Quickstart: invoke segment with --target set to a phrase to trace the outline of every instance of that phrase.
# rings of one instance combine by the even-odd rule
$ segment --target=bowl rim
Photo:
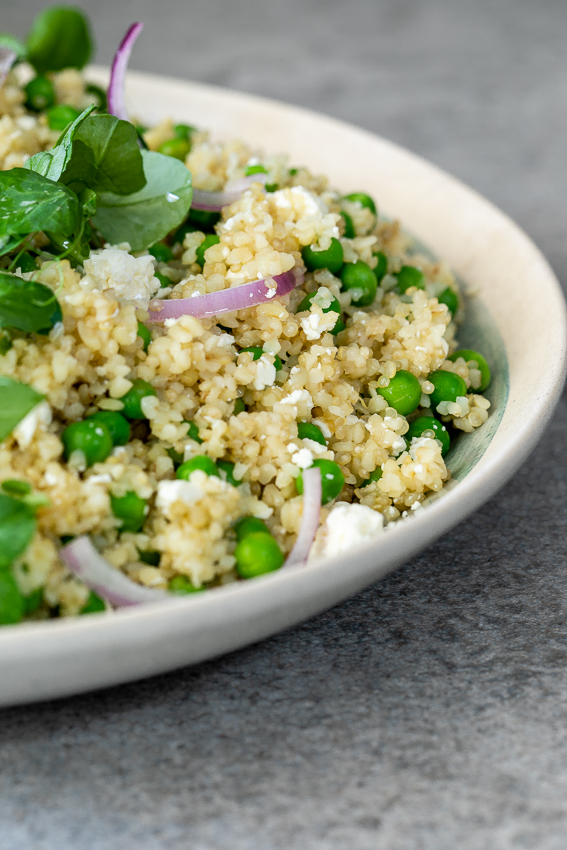
[[[256,632],[262,638],[329,607],[327,597],[318,608],[312,598],[324,575],[333,587],[339,583],[343,589],[332,604],[373,583],[424,549],[492,496],[513,474],[536,444],[552,414],[561,394],[567,363],[567,314],[562,290],[548,263],[528,236],[507,216],[473,189],[405,148],[352,124],[303,108],[214,86],[192,83],[170,77],[132,72],[128,80],[128,90],[142,92],[147,86],[194,93],[217,102],[228,99],[253,111],[274,110],[333,130],[354,134],[375,144],[415,169],[428,174],[483,209],[507,234],[523,244],[546,281],[546,290],[553,307],[554,333],[553,359],[533,399],[534,405],[531,415],[516,423],[515,433],[508,443],[494,450],[494,439],[501,427],[500,423],[486,452],[460,482],[423,511],[417,511],[409,523],[397,523],[376,539],[356,549],[356,568],[346,584],[340,574],[344,567],[344,555],[312,562],[304,569],[283,569],[248,582],[234,583],[215,589],[215,593],[201,594],[119,610],[109,615],[33,622],[1,627],[0,637],[0,666],[23,659],[33,650],[37,660],[48,657],[67,643],[67,653],[76,654],[85,643],[99,648],[102,654],[124,641],[135,647],[144,631],[162,637],[171,636],[171,623],[179,624],[183,613],[191,614],[193,628],[215,628],[229,608],[234,611],[235,621],[242,622],[248,615],[263,620]],[[50,689],[42,685],[34,697],[33,682],[14,701],[41,699],[129,680],[123,673],[116,677],[99,670],[91,682]],[[134,672],[132,679],[192,662],[177,660],[170,664],[156,664],[145,673]],[[237,648],[258,639],[241,630],[227,649]],[[88,77],[101,84],[107,79],[108,69],[88,68]],[[201,654],[200,658],[212,657],[228,650],[220,646]],[[281,619],[282,607],[288,607],[296,602],[294,616]],[[383,554],[388,566],[382,570],[376,564],[376,553]],[[309,594],[310,604],[301,604],[301,593]],[[77,638],[75,650],[67,641]],[[406,538],[399,556],[401,538]],[[491,456],[489,466],[485,461],[488,452]],[[7,705],[14,700],[9,694]]]

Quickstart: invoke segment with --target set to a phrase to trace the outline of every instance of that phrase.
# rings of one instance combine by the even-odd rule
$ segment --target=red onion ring
[[[108,109],[109,113],[123,120],[129,121],[125,103],[125,80],[128,63],[133,46],[144,25],[139,21],[130,26],[121,42],[119,47],[115,54],[112,65],[109,85],[107,93]]]
[[[206,294],[181,299],[153,300],[149,304],[150,316],[149,322],[162,322],[167,319],[176,319],[187,314],[197,318],[212,317],[227,312],[231,312],[255,306],[277,297],[281,297],[292,291],[302,281],[303,273],[299,270],[293,269],[282,274],[254,281],[231,288]],[[270,279],[276,284],[276,288],[269,288],[266,284]]]
[[[9,72],[17,57],[15,51],[5,47],[0,47],[0,86],[3,85],[8,73]]]
[[[303,471],[303,510],[300,528],[296,541],[283,567],[304,565],[307,561],[319,525],[322,497],[322,485],[320,468],[313,466]]]
[[[194,189],[191,208],[204,211],[216,212],[220,212],[223,207],[233,203],[254,183],[266,184],[268,175],[261,173],[254,173],[256,174],[246,176],[234,181],[227,183],[224,191],[220,192],[210,192]]]
[[[145,603],[162,601],[171,597],[166,592],[148,588],[137,584],[107,562],[94,547],[89,537],[81,536],[76,538],[60,550],[60,557],[70,571],[79,577],[87,586],[112,605],[116,607],[123,607]]]

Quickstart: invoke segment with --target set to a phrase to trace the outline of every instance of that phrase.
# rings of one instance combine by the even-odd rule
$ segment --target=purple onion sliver
[[[125,80],[128,63],[133,46],[144,25],[140,22],[136,22],[129,27],[113,59],[107,95],[109,113],[123,120],[129,121],[125,103]]]
[[[110,565],[94,547],[89,537],[81,536],[76,538],[60,550],[60,557],[70,571],[76,575],[92,590],[115,607],[125,607],[139,604],[162,601],[171,597],[166,592],[145,587],[138,585],[121,572]]]
[[[271,300],[276,297],[281,297],[291,292],[300,281],[301,275],[292,270],[271,278],[258,280],[227,289],[202,295],[180,299],[170,299],[158,302],[150,302],[150,322],[162,322],[167,319],[177,319],[184,315],[190,315],[196,318],[204,318],[251,307]],[[266,285],[266,280],[272,280],[276,285],[275,289]],[[161,309],[157,310],[152,305],[156,305],[161,303]]]
[[[15,51],[5,47],[0,47],[0,86],[3,85],[8,73],[9,72],[17,57]]]
[[[303,471],[302,475],[303,481],[303,510],[300,529],[295,543],[283,567],[304,565],[307,561],[319,525],[322,497],[322,488],[321,473],[318,467],[313,466]]]
[[[238,200],[243,193],[254,183],[266,184],[267,174],[258,173],[240,178],[227,184],[224,191],[214,192],[210,192],[202,190],[194,189],[191,207],[197,210],[215,212],[220,212],[222,208],[231,204]]]

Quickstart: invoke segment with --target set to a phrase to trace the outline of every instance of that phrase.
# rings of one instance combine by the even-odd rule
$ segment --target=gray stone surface
[[[476,850],[516,848],[563,850],[567,842],[567,582],[565,566],[567,402],[565,398],[544,440],[511,484],[471,519],[394,575],[326,614],[266,642],[199,667],[96,694],[0,713],[0,850],[114,850],[118,848],[216,850],[371,850]],[[286,0],[107,2],[88,3],[99,38],[99,58],[106,62],[128,21],[143,19],[147,26],[132,66],[235,87],[327,111],[395,139],[463,178],[508,211],[538,242],[564,281],[567,264],[565,168],[567,69],[564,59],[567,13],[563,0],[421,0]],[[22,33],[39,2],[3,0],[0,28]]]

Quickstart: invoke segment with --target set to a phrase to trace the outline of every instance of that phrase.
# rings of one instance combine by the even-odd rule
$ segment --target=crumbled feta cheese
[[[394,454],[398,454],[406,449],[406,443],[403,437],[397,437],[392,444],[392,451]]]
[[[287,445],[287,450],[291,453],[298,451],[299,448],[295,443],[291,442]]]
[[[320,429],[326,439],[330,439],[332,435],[330,430],[327,424],[323,421],[319,419],[313,419],[313,424],[317,425]],[[369,423],[364,423],[367,424]]]
[[[235,338],[231,334],[223,333],[217,339],[218,344],[222,346],[227,346],[231,345],[235,342]]]
[[[307,469],[313,465],[313,455],[311,451],[307,448],[303,448],[298,451],[292,456],[292,462],[302,469]]]
[[[26,448],[31,442],[37,429],[40,424],[46,426],[50,424],[52,420],[52,413],[48,402],[44,401],[35,406],[18,424],[14,429],[12,433],[21,448]]]
[[[423,447],[432,448],[437,448],[437,442],[434,438],[426,437],[413,437],[410,444],[409,453],[413,461],[418,461],[417,453],[418,449]]]
[[[89,476],[88,481],[91,483],[111,483],[112,479],[111,475],[107,473],[100,473],[102,474],[97,474]]]
[[[296,365],[297,366],[293,366],[290,371],[290,375],[292,375],[296,374],[300,372],[300,367]]]
[[[318,533],[316,540],[311,552],[311,557],[322,557],[342,554],[357,546],[367,542],[381,532],[383,528],[383,515],[364,505],[339,502],[332,509],[328,515],[325,523]]]
[[[194,504],[205,496],[205,492],[199,482],[194,482],[185,480],[159,481],[156,502],[156,507],[161,510],[167,515],[172,505],[176,502],[180,501],[188,505]]]
[[[323,453],[327,451],[327,447],[319,443],[314,440],[308,438],[304,438],[303,442],[305,443],[307,447],[312,453],[317,455]]]
[[[309,315],[300,319],[300,323],[308,341],[311,340],[319,339],[323,333],[332,330],[336,323],[338,316],[336,312],[332,311],[325,313],[313,308]]]
[[[268,355],[263,354],[258,360],[254,362],[255,372],[253,383],[254,388],[259,391],[264,389],[269,386],[273,386],[276,378],[276,370],[274,364],[270,362]]]
[[[96,288],[102,291],[112,289],[117,296],[128,300],[141,301],[147,301],[160,287],[159,280],[155,277],[153,256],[149,255],[134,257],[126,251],[111,246],[99,252],[91,252],[90,257],[83,263],[88,282]]]
[[[281,399],[280,404],[289,405],[295,405],[302,401],[305,401],[311,405],[313,404],[311,395],[307,390],[303,389],[299,390],[299,389],[293,391],[287,396]]]

